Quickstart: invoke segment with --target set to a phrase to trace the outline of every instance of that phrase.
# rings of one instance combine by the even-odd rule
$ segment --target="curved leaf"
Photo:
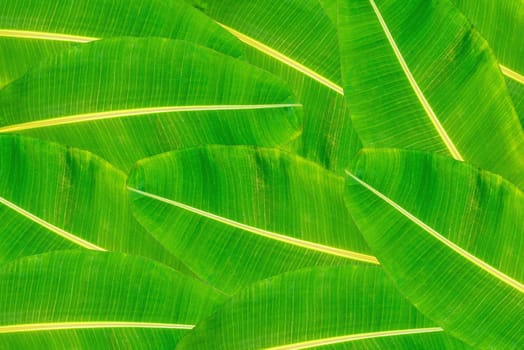
[[[355,127],[366,147],[395,147],[437,152],[450,155],[459,160],[465,160],[503,176],[520,187],[524,187],[524,134],[508,93],[497,63],[486,43],[454,6],[447,1],[401,0],[390,1],[380,0],[340,1],[339,16],[339,29],[345,85]]]
[[[262,149],[240,146],[209,146],[168,153],[140,161],[130,176],[128,182],[132,197],[135,216],[164,246],[181,259],[199,276],[221,290],[233,292],[255,281],[287,271],[313,265],[342,264],[350,259],[377,264],[347,213],[343,201],[343,179],[313,163],[292,154],[273,149]]]
[[[259,282],[236,295],[209,318],[197,324],[196,328],[181,341],[176,349],[225,349],[229,350],[268,349],[305,349],[314,348],[345,349],[470,349],[465,344],[449,336],[421,314],[406,300],[402,297],[379,267],[344,266],[331,268],[318,268],[289,273]]]
[[[113,348],[152,349],[173,349],[179,339],[188,333],[200,319],[210,314],[216,306],[224,300],[224,296],[208,286],[192,280],[165,266],[146,259],[113,253],[79,252],[66,251],[34,256],[18,260],[0,268],[0,348],[7,349],[103,349]]]
[[[187,271],[183,264],[174,258],[137,223],[130,211],[126,186],[126,176],[106,162],[86,152],[36,140],[12,136],[0,136],[0,264],[24,256],[55,250],[82,248],[101,251],[121,251],[151,257],[183,271]]]
[[[289,90],[277,79],[260,69],[203,47],[184,42],[158,38],[138,39],[129,38],[105,40],[77,47],[62,54],[0,91],[0,133],[14,132],[57,142],[88,150],[103,157],[113,164],[127,170],[136,160],[173,149],[203,144],[252,144],[272,146],[281,145],[298,136],[301,128],[301,108]]]
[[[265,69],[282,78],[291,88],[304,107],[304,130],[301,142],[301,154],[331,170],[342,173],[347,163],[361,146],[359,139],[352,127],[348,108],[344,99],[341,79],[336,28],[324,12],[317,0],[211,0],[201,1],[189,0],[202,10],[245,44],[246,56],[250,62]]]
[[[39,0],[11,0],[0,3],[0,78],[0,87],[20,77],[31,67],[43,59],[75,45],[104,38],[124,36],[147,37],[163,37],[189,40],[238,57],[242,52],[240,46],[235,42],[234,38],[204,16],[180,1],[146,0],[92,0],[88,1],[64,0],[51,3]]]
[[[522,33],[524,33],[524,0],[500,0],[496,1],[486,0],[452,0],[455,5],[460,9],[486,39],[499,60],[502,72],[505,76],[506,83],[518,114],[523,125],[524,125],[524,41]]]
[[[352,216],[386,270],[395,280],[401,291],[423,312],[452,334],[479,348],[518,349],[524,347],[524,335],[521,331],[524,323],[524,203],[524,193],[500,177],[451,159],[429,154],[395,150],[364,151],[349,172],[346,200]]]

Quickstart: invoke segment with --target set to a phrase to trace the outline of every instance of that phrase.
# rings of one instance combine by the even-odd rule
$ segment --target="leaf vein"
[[[261,104],[257,105],[212,105],[190,106],[176,106],[154,107],[140,108],[89,113],[76,115],[59,117],[11,125],[0,127],[0,133],[14,132],[18,131],[62,125],[118,118],[177,112],[206,111],[237,110],[244,110],[267,109],[281,108],[302,107],[302,104]]]
[[[80,36],[68,34],[46,32],[32,31],[9,29],[0,29],[0,37],[6,37],[28,39],[37,39],[42,40],[61,41],[68,42],[85,43],[100,40],[100,38],[89,37],[85,36]]]
[[[182,203],[130,187],[127,189],[136,193],[191,212],[210,219],[263,237],[268,238],[288,244],[294,245],[303,248],[348,259],[360,261],[378,265],[379,263],[377,259],[373,256],[341,249],[303,240],[258,228],[235,221]]]
[[[363,333],[348,335],[326,338],[313,340],[292,344],[268,348],[265,350],[297,350],[329,345],[374,338],[400,336],[414,334],[418,334],[436,332],[441,332],[444,330],[439,327],[435,327],[431,328],[427,328],[409,329],[399,330],[383,331]]]
[[[0,326],[0,334],[38,331],[66,330],[69,329],[85,329],[108,328],[144,328],[167,329],[178,329],[189,330],[193,329],[196,325],[182,324],[154,323],[150,322],[137,322],[115,321],[99,321],[101,322],[92,321],[90,322],[67,322],[45,323],[23,324]]]
[[[82,247],[93,250],[101,251],[105,251],[107,250],[98,246],[62,229],[42,219],[20,207],[0,196],[0,203],[4,205],[25,217],[30,220],[51,231],[65,239],[66,239]]]
[[[298,62],[278,51],[236,30],[221,23],[215,22],[243,42],[248,45],[273,58],[298,71],[306,75],[343,96],[344,94],[343,88],[338,85],[327,78]]]

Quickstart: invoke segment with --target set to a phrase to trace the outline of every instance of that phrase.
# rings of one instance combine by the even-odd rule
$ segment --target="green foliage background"
[[[12,0],[0,2],[0,349],[524,349],[524,15],[524,0],[58,0]]]

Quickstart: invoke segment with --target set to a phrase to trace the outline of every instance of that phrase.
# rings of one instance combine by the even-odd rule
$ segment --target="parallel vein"
[[[374,0],[369,0],[372,7],[385,34],[398,60],[411,86],[418,98],[425,111],[436,130],[451,154],[455,159],[463,161],[464,160],[433,110],[423,93],[411,72],[391,33]]]
[[[268,348],[264,350],[294,350],[305,349],[329,345],[374,338],[400,336],[414,334],[418,334],[436,332],[441,332],[444,330],[438,326],[433,328],[429,328],[409,329],[399,330],[383,331],[364,333],[333,337],[313,340],[292,344]]]
[[[106,250],[92,243],[87,241],[64,230],[38,217],[22,208],[7,200],[1,197],[0,198],[0,203],[4,205],[25,217],[30,220],[42,226],[60,236],[82,247],[93,250],[102,251],[106,251]]]
[[[374,264],[379,264],[378,260],[373,256],[368,255],[327,246],[312,242],[302,240],[292,237],[272,232],[238,222],[197,208],[153,194],[139,190],[134,188],[128,187],[128,190],[139,194],[177,207],[202,216],[222,223],[240,229],[268,238],[288,244],[298,246],[303,248],[337,256],[348,259],[361,261]]]
[[[93,41],[100,40],[100,38],[89,37],[85,36],[81,36],[68,34],[47,32],[31,31],[22,30],[6,29],[0,29],[0,37],[7,37],[29,39],[49,40],[54,41],[60,41],[81,43],[85,43]]]
[[[490,274],[501,281],[523,293],[524,293],[524,285],[518,281],[500,271],[472,254],[465,250],[448,239],[429,226],[388,197],[354,175],[350,172],[346,170],[345,172],[352,178],[360,184],[399,212],[425,231],[452,250],[463,257],[476,266]]]
[[[256,105],[211,105],[189,106],[174,106],[152,107],[110,111],[89,113],[76,115],[59,117],[11,125],[0,127],[0,133],[4,133],[55,126],[66,124],[70,124],[117,118],[176,112],[207,111],[236,110],[274,109],[279,108],[301,107],[301,104],[260,104]]]
[[[234,29],[218,22],[215,22],[221,26],[244,43],[277,60],[294,69],[308,76],[329,88],[342,95],[344,94],[343,88],[318,73],[276,50]]]
[[[166,329],[176,329],[189,330],[193,329],[196,325],[182,324],[154,323],[148,322],[137,322],[115,321],[92,321],[90,322],[67,322],[45,323],[23,324],[0,326],[0,334],[25,332],[58,330],[77,329],[117,328],[143,328]]]

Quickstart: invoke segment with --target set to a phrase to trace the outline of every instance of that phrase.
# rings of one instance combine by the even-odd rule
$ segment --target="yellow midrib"
[[[418,99],[434,127],[453,158],[463,161],[463,158],[433,110],[411,72],[386,23],[374,0],[369,0],[375,14],[391,47],[409,82]]]
[[[0,29],[0,37],[7,37],[27,39],[49,40],[54,41],[59,41],[81,43],[85,43],[100,40],[100,38],[91,37],[75,35],[49,32],[32,31],[11,29]]]
[[[307,241],[302,240],[292,237],[272,232],[238,222],[197,208],[153,194],[130,187],[128,187],[129,190],[136,193],[188,211],[224,224],[264,237],[303,248],[348,259],[360,261],[378,265],[379,263],[377,259],[373,256],[345,250]]]
[[[302,107],[302,104],[260,104],[258,105],[227,105],[173,106],[150,107],[89,113],[52,118],[5,126],[0,127],[0,133],[14,132],[38,128],[42,128],[67,124],[72,124],[92,121],[126,117],[178,112],[215,111],[244,110],[268,109]]]
[[[88,321],[86,322],[61,322],[43,323],[21,324],[0,326],[0,334],[26,332],[59,330],[78,329],[89,329],[112,328],[143,328],[166,329],[176,329],[189,330],[193,329],[196,325],[182,324],[156,323],[148,322],[107,321]]]
[[[42,219],[20,207],[4,198],[0,196],[0,203],[11,209],[26,218],[32,221],[54,233],[61,237],[82,247],[87,249],[101,251],[106,251],[106,249],[100,247],[75,235],[60,228]]]
[[[292,68],[306,75],[341,95],[344,94],[343,88],[320,74],[291,58],[265,44],[230,27],[219,22],[215,22],[219,25],[246,44],[271,57]]]
[[[385,195],[347,170],[345,172],[353,179],[365,188],[374,194],[388,204],[407,218],[450,249],[478,267],[493,276],[499,280],[521,292],[524,293],[524,284],[516,280],[495,268],[484,261],[465,250],[448,239],[431,227],[405,209]]]
[[[403,336],[407,335],[428,333],[437,332],[441,332],[444,330],[439,327],[434,327],[432,328],[425,328],[409,329],[385,331],[380,331],[347,335],[313,340],[267,348],[264,350],[297,350],[343,343],[354,341],[377,338],[386,337]]]
[[[521,74],[501,64],[500,66],[499,64],[502,73],[506,76],[516,81],[521,84],[524,84],[524,75]]]

